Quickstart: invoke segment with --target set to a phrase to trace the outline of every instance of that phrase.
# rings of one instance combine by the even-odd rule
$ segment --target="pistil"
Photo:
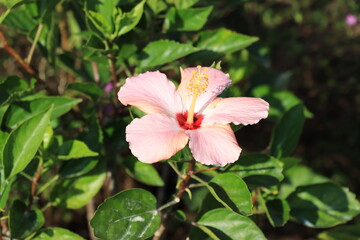
[[[189,124],[193,124],[194,120],[195,108],[197,98],[202,94],[205,93],[208,86],[208,74],[204,74],[201,70],[201,66],[197,66],[197,71],[193,71],[191,77],[189,81],[189,84],[187,88],[189,91],[189,95],[193,97],[190,105],[188,113],[187,122]],[[209,70],[206,68],[204,68],[204,72],[206,72]]]

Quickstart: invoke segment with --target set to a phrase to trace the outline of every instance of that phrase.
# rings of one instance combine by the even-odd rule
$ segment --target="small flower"
[[[147,114],[143,117],[134,119],[126,128],[126,139],[133,154],[141,161],[147,163],[152,163],[168,159],[184,147],[188,143],[195,160],[206,165],[217,164],[221,166],[234,162],[238,159],[241,151],[229,123],[240,124],[254,124],[268,116],[269,104],[260,98],[241,97],[225,98],[216,97],[231,83],[228,75],[217,69],[197,66],[197,68],[191,68],[181,69],[181,82],[177,90],[173,83],[167,79],[166,75],[158,71],[154,72],[148,72],[127,79],[125,84],[118,93],[118,98],[122,104],[135,106]]]
[[[357,17],[355,15],[351,14],[347,14],[345,20],[346,24],[350,26],[353,26],[357,24]]]
[[[114,84],[111,82],[110,82],[106,84],[103,89],[106,93],[110,93],[113,89],[114,88]]]

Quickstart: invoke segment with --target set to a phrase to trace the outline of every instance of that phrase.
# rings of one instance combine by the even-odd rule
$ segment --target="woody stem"
[[[186,189],[188,183],[192,175],[194,164],[195,166],[195,162],[193,159],[189,164],[187,171],[186,176],[182,181],[180,185],[180,187],[178,193],[176,195],[179,199],[181,198],[183,194]]]

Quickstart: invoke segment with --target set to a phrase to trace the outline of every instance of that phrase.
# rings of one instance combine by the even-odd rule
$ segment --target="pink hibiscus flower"
[[[118,93],[118,98],[122,104],[135,106],[148,115],[135,119],[126,127],[126,139],[134,156],[144,163],[152,163],[168,159],[186,146],[189,140],[189,146],[195,160],[206,165],[217,164],[221,166],[234,162],[238,159],[241,151],[229,123],[240,124],[254,124],[268,116],[269,103],[259,98],[242,97],[222,98],[216,98],[231,82],[228,75],[214,68],[197,66],[197,68],[191,68],[181,69],[181,82],[177,90],[173,83],[167,79],[166,75],[158,71],[154,72],[148,72],[127,79],[125,84]]]

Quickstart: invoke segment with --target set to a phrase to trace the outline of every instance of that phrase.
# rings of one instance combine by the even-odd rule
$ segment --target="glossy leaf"
[[[47,126],[47,127],[44,134],[43,141],[43,147],[46,149],[50,146],[53,140],[54,135],[53,128],[52,130],[51,126]]]
[[[318,183],[323,183],[331,181],[329,179],[325,177],[315,173],[310,169],[308,167],[302,166],[294,166],[286,171],[285,174],[286,178],[284,182],[281,184],[279,197],[283,199],[284,199],[290,194],[295,191],[297,187],[302,186],[310,185]]]
[[[168,8],[167,7],[167,6],[165,2],[163,1],[165,0],[147,0],[146,2],[147,4],[155,14],[157,14],[162,11]]]
[[[103,240],[126,239],[146,239],[152,236],[158,228],[160,224],[160,217],[156,209],[156,198],[148,191],[141,189],[130,189],[121,192],[107,199],[99,206],[90,222],[91,226],[94,228],[94,235]]]
[[[4,15],[0,17],[0,23],[11,27],[17,29],[26,34],[33,29],[36,24],[36,21],[26,9],[18,9],[20,10],[10,8]]]
[[[20,200],[15,200],[12,205],[10,209],[9,218],[9,224],[11,236],[15,238],[24,238],[30,235],[39,229],[44,223],[44,217],[41,211],[37,209],[28,210],[24,202]]]
[[[21,125],[12,131],[8,137],[3,150],[3,161],[5,173],[5,177],[9,178],[15,175],[23,170],[30,162],[34,157],[42,141],[46,128],[50,121],[50,117],[52,113],[52,106],[51,108],[43,112],[36,115],[22,123]]]
[[[68,230],[63,228],[54,227],[52,228],[46,228],[39,231],[31,240],[85,240],[85,239],[74,233]]]
[[[2,5],[3,3],[5,7],[10,8],[16,4],[22,1],[23,0],[3,0],[2,3]]]
[[[93,30],[95,32],[97,32],[101,35],[99,35],[102,39],[106,39],[106,38],[110,39],[111,38],[112,30],[113,32],[112,24],[107,21],[106,20],[105,16],[100,13],[91,10],[87,10],[85,11],[86,13],[87,19],[89,19],[89,28]],[[91,21],[91,25],[90,23]]]
[[[62,160],[76,159],[78,158],[91,157],[98,156],[98,153],[91,150],[88,147],[84,142],[77,140],[70,140],[66,141],[59,147],[58,158]]]
[[[230,166],[227,170],[235,174],[244,179],[247,184],[254,186],[267,187],[279,184],[283,179],[284,177],[282,173],[282,165],[280,161],[270,156],[264,154],[256,153],[251,153],[253,154],[248,154],[240,158],[237,162]]]
[[[240,213],[244,215],[252,215],[252,202],[251,195],[246,184],[241,178],[236,175],[232,173],[225,173],[223,174],[219,174],[212,179],[209,183],[209,190],[216,200],[220,202],[226,208],[235,212]]]
[[[129,157],[125,160],[125,164],[126,168],[128,174],[133,177],[140,182],[141,182],[148,185],[155,186],[163,186],[164,184],[163,180],[162,180],[157,171],[154,167],[150,164],[143,163],[139,161],[134,157]]]
[[[204,214],[197,222],[198,226],[201,230],[205,230],[208,235],[214,239],[211,235],[215,235],[219,239],[249,239],[264,240],[266,239],[262,232],[250,218],[240,215],[230,210],[223,208],[212,210]],[[204,228],[200,227],[206,227]]]
[[[78,99],[66,97],[41,97],[43,98],[38,98],[31,101],[23,101],[17,102],[11,105],[8,110],[4,119],[4,125],[10,128],[14,128],[15,127],[22,122],[27,120],[39,113],[44,111],[44,109],[48,109],[51,105],[54,105],[52,114],[50,119],[54,119],[62,115],[70,110],[74,106],[81,102],[81,99]]]
[[[97,102],[101,97],[103,95],[103,91],[96,85],[92,83],[85,83],[79,82],[75,82],[73,83],[72,83],[67,86],[67,90],[73,90],[81,93],[87,96],[92,100],[95,102]]]
[[[10,76],[4,79],[0,79],[0,106],[4,106],[5,104],[9,104],[15,100],[28,94],[32,91],[35,85],[35,80],[33,79],[30,80],[30,83],[16,76]]]
[[[62,178],[66,178],[77,177],[85,174],[92,170],[97,164],[98,162],[98,158],[96,157],[83,157],[85,158],[74,159],[71,161],[67,161],[63,162],[59,170],[59,174]]]
[[[142,17],[145,0],[144,0],[139,3],[129,12],[124,13],[120,16],[118,17],[118,21],[116,17],[115,20],[115,36],[118,37],[125,34],[131,30],[137,25],[141,18]]]
[[[199,40],[196,45],[196,47],[206,50],[214,52],[223,54],[232,53],[240,50],[245,48],[258,40],[258,38],[240,34],[224,28],[216,30],[212,30],[201,32]]]
[[[268,200],[266,201],[262,196],[259,192],[258,199],[261,206],[265,211],[267,217],[270,223],[273,227],[280,227],[284,225],[289,220],[290,216],[290,209],[289,205],[287,201],[283,199],[276,199]]]
[[[198,0],[177,0],[179,1],[174,1],[174,3],[176,7],[176,8],[180,9],[184,9],[188,8],[192,6],[198,2],[200,1]]]
[[[200,8],[178,9],[174,8],[170,8],[167,13],[164,24],[164,28],[168,30],[183,31],[196,31],[201,29],[205,24],[213,8],[212,5],[208,7]]]
[[[182,44],[174,41],[164,40],[159,40],[150,43],[143,49],[143,53],[142,58],[140,62],[140,67],[145,68],[149,68],[167,63],[171,62],[177,59],[198,51],[198,49],[188,44]]]
[[[0,210],[5,208],[10,192],[12,184],[15,179],[16,178],[11,178],[13,179],[1,181],[0,194]],[[1,171],[0,176],[4,174],[3,171]]]
[[[344,226],[340,226],[327,231],[321,232],[318,236],[319,239],[324,240],[360,240],[360,225],[358,222],[357,224]]]
[[[77,209],[82,207],[86,205],[89,200],[95,196],[102,186],[106,176],[105,167],[105,163],[100,163],[91,171],[84,175],[77,177],[65,179],[56,184],[50,196],[50,199],[53,205],[64,208],[73,209]]]
[[[269,117],[278,120],[280,120],[283,115],[289,110],[293,107],[297,105],[302,103],[302,101],[292,93],[288,91],[282,90],[276,90],[271,88],[267,85],[260,85],[253,89],[252,92],[254,96],[262,98],[269,103],[270,107],[269,112]],[[304,116],[307,118],[312,118],[313,114],[306,108],[304,106]]]
[[[346,188],[343,188],[333,183],[319,183],[321,184],[316,184],[300,187],[287,198],[291,209],[291,216],[308,227],[319,228],[331,227],[349,221],[355,216],[360,213],[360,204],[356,199],[355,195]]]
[[[0,163],[3,164],[2,162],[3,150],[4,147],[6,142],[9,135],[7,132],[4,132],[0,131]]]
[[[305,118],[304,113],[304,108],[302,104],[298,104],[285,113],[278,124],[273,131],[271,139],[270,148],[271,155],[278,158],[283,157],[288,157],[292,153],[296,146],[301,134],[304,123]]]
[[[9,106],[7,103],[6,105],[0,106],[0,126],[2,125],[3,117],[4,117],[7,110]]]

